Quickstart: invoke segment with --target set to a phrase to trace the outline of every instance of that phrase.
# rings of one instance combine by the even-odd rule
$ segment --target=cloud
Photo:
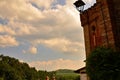
[[[11,1],[5,0],[0,0],[0,14],[1,12],[0,17],[8,18],[7,19],[9,20],[14,19],[12,20],[18,21],[23,23],[29,21],[39,18],[40,18],[44,17],[42,16],[40,11],[39,11],[35,8],[29,3],[29,0],[16,0],[18,1],[14,0],[9,0]]]
[[[84,47],[83,44],[78,43],[80,42],[75,42],[68,40],[64,38],[63,39],[59,38],[61,39],[57,38],[52,38],[54,39],[45,40],[39,39],[41,40],[36,40],[32,43],[35,44],[41,44],[45,45],[50,48],[60,51],[64,53],[73,53],[71,54],[75,53],[73,54],[80,53],[80,49]]]
[[[36,54],[37,52],[37,48],[33,46],[31,46],[27,51],[23,50],[23,54],[24,53]]]
[[[37,7],[40,8],[42,7],[46,9],[50,9],[52,4],[57,0],[43,0],[45,1],[37,0],[31,0],[29,1],[35,4],[36,4]]]
[[[64,54],[77,54],[83,57],[80,59],[85,59],[83,55],[85,54],[84,47],[83,30],[81,26],[80,21],[79,12],[76,10],[74,5],[72,4],[76,1],[74,0],[65,0],[64,5],[58,4],[57,0],[0,0],[0,47],[4,47],[4,48],[8,47],[19,46],[19,47],[24,46],[26,50],[23,50],[23,53],[27,53],[34,54],[41,53],[43,52],[38,52],[39,47],[37,46],[41,46],[41,44],[52,50],[56,52],[57,55],[59,53]],[[58,60],[42,61],[38,61],[30,62],[29,64],[34,67],[34,66],[38,69],[56,70],[57,69],[64,68],[77,69],[84,65],[84,64],[81,60],[57,59]],[[91,1],[93,0],[86,0],[84,1],[91,4]],[[23,56],[26,54],[20,54]],[[26,47],[31,46],[28,48]],[[62,4],[62,2],[61,0],[59,2],[61,1]]]
[[[19,44],[14,37],[7,35],[0,35],[0,47],[7,47],[14,46],[18,46]]]
[[[82,0],[88,3],[92,3],[93,0]]]
[[[65,59],[67,60],[63,59],[58,59],[56,60],[43,61],[39,61],[29,62],[29,65],[32,67],[34,67],[38,70],[45,70],[49,71],[61,69],[74,69],[72,70],[77,69],[78,69],[86,65],[85,64],[83,61],[79,60],[73,60]]]
[[[36,28],[26,23],[25,25],[25,23],[15,22],[11,20],[7,26],[7,28],[11,28],[15,33],[14,35],[17,36],[23,36],[30,35],[36,32],[37,31]]]
[[[0,25],[0,33],[8,34],[13,35],[15,35],[15,31],[11,29],[11,28],[6,26]]]
[[[30,46],[29,52],[35,54],[37,53],[37,48],[32,46],[31,48]]]
[[[56,2],[56,0],[17,0],[13,0],[9,1],[7,0],[4,0],[0,1],[0,17],[4,18],[9,20],[5,26],[7,27],[1,31],[5,32],[7,36],[8,34],[14,37],[20,41],[26,41],[30,45],[34,45],[33,42],[35,42],[35,46],[42,44],[54,50],[56,50],[65,53],[84,53],[84,45],[82,28],[81,28],[79,20],[79,14],[73,5],[74,1],[75,0],[68,1],[70,0],[66,0],[66,4],[65,5],[55,4],[53,5],[54,2]],[[42,7],[46,8],[44,10],[38,9]],[[56,6],[56,8],[51,8],[52,6]],[[23,50],[26,51],[31,51],[29,50]],[[21,43],[23,42],[18,42]],[[34,6],[33,4],[34,2]],[[4,6],[4,10],[3,8]]]
[[[97,0],[83,0],[85,3],[85,9],[86,9],[92,6],[96,1]]]

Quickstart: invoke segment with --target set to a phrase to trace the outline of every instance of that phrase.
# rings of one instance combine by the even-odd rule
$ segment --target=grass
[[[78,78],[80,77],[80,75],[73,72],[57,72],[56,76],[58,79],[59,80],[76,80],[77,77]],[[61,78],[62,78],[63,79],[61,79]],[[77,79],[78,80],[80,79]]]

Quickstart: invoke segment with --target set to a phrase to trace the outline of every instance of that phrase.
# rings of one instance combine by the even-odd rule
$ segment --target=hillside
[[[80,80],[80,75],[75,73],[74,74],[74,70],[64,69],[60,69],[56,71],[56,76],[57,80]]]
[[[80,80],[79,77],[80,75],[77,74],[72,71],[74,70],[65,69],[61,69],[54,71],[49,72],[45,71],[41,71],[41,70],[38,71],[34,68],[29,66],[27,63],[19,62],[19,60],[11,57],[7,56],[0,55],[0,80],[45,80],[46,76],[49,76],[50,80],[54,77],[53,76],[57,79],[55,80]]]
[[[60,69],[55,71],[58,73],[74,73],[74,70],[66,69]]]
[[[12,58],[8,56],[6,56],[0,55],[0,80],[37,80],[38,79],[37,70],[34,68],[28,67],[30,66],[26,63],[22,63],[18,61],[20,60],[13,58]]]

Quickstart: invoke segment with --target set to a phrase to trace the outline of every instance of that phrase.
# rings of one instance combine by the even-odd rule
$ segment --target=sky
[[[45,70],[50,71],[60,69],[71,69],[75,70],[85,66],[84,59],[85,61],[85,51],[83,29],[81,26],[79,16],[79,12],[74,8],[76,7],[72,4],[77,0],[0,0],[0,54],[7,56],[13,57],[20,60],[21,62],[25,62],[29,64],[31,67],[35,67],[38,70]],[[96,0],[82,0],[88,5],[84,6],[87,8],[94,4]]]

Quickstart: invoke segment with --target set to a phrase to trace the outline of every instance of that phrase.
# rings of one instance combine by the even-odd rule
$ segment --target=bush
[[[100,47],[102,48],[96,48],[88,57],[86,61],[86,69],[87,73],[91,80],[120,80],[120,52],[116,52],[111,49],[107,48]]]

